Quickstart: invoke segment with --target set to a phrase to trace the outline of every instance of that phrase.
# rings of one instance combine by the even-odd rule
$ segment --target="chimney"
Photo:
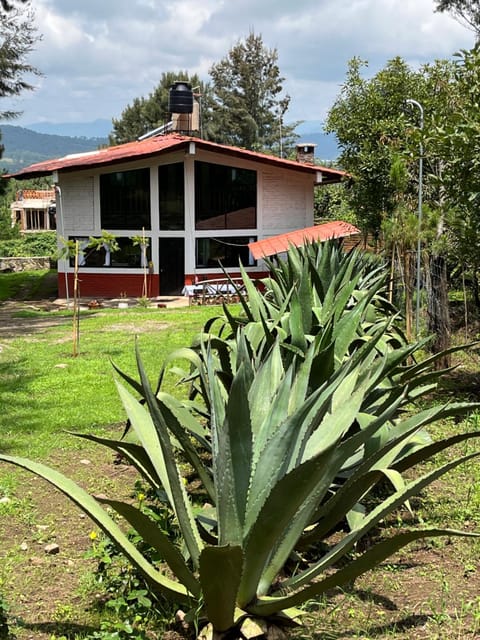
[[[314,156],[316,144],[312,143],[301,143],[296,145],[296,158],[297,162],[310,164],[314,164]]]
[[[172,113],[173,131],[187,133],[198,132],[200,129],[200,109],[198,101],[194,99],[193,105],[191,113]]]

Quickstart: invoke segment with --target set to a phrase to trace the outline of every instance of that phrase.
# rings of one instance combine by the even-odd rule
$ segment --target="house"
[[[21,232],[34,232],[56,230],[55,204],[56,198],[55,190],[53,189],[25,189],[17,191],[16,195],[16,199],[10,206],[11,210],[12,226],[17,224]]]
[[[239,261],[255,276],[264,273],[261,260],[257,261],[249,250],[249,243],[275,235],[311,226],[313,222],[314,186],[340,182],[345,174],[339,170],[313,165],[313,148],[301,144],[306,162],[294,161],[207,141],[200,138],[170,133],[98,150],[34,164],[10,176],[18,179],[52,175],[56,187],[57,229],[59,238],[79,241],[80,291],[82,296],[117,297],[122,293],[137,297],[141,294],[145,267],[149,273],[149,296],[179,294],[184,287],[202,280],[222,277],[222,264],[235,277],[239,272]],[[73,284],[73,260],[59,260],[59,295],[64,296]],[[119,249],[111,252],[108,243],[96,250],[87,249],[89,237],[101,237],[103,230],[115,235]]]

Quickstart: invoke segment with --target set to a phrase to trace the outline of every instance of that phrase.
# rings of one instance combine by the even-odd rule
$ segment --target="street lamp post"
[[[419,334],[420,299],[421,262],[421,238],[422,216],[422,201],[423,179],[423,144],[420,138],[419,151],[419,162],[418,207],[418,230],[417,253],[417,277],[416,288],[417,292],[416,305],[416,333],[417,339]],[[417,101],[413,99],[407,99],[405,103],[415,105],[420,110],[420,122],[419,126],[420,130],[423,130],[424,118],[424,111],[422,105]]]

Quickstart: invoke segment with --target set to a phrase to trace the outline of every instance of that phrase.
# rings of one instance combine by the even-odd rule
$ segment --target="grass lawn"
[[[207,319],[220,312],[218,308],[146,309],[138,307],[126,310],[102,309],[82,315],[80,327],[80,356],[72,358],[71,318],[56,316],[56,325],[28,330],[15,337],[0,339],[0,450],[41,460],[66,472],[89,490],[114,496],[132,495],[136,475],[128,465],[117,465],[94,445],[63,433],[65,429],[93,432],[114,437],[121,433],[125,417],[115,389],[112,361],[136,378],[134,347],[136,339],[149,375],[155,381],[165,355],[188,344]],[[3,602],[9,607],[8,622],[17,640],[78,640],[98,631],[106,613],[96,606],[103,596],[91,578],[97,563],[84,555],[91,546],[92,523],[47,483],[2,463],[0,473],[0,614]],[[417,542],[347,588],[306,606],[307,629],[296,636],[321,640],[404,640],[471,639],[480,638],[480,544],[477,540],[447,539]],[[440,480],[413,502],[416,524],[480,531],[480,466],[476,460]],[[480,421],[474,416],[465,424],[452,421],[434,427],[446,435],[465,429],[480,429]],[[383,525],[393,531],[412,523],[407,510]],[[471,357],[462,364],[469,375],[476,376],[480,359]],[[59,554],[47,555],[44,547],[51,542],[59,544]],[[454,381],[447,393],[458,397],[461,388]],[[48,314],[34,314],[31,322],[48,318]],[[173,377],[168,383],[173,390]]]
[[[111,309],[85,313],[80,319],[80,356],[72,358],[72,319],[66,314],[61,325],[38,333],[9,340],[3,344],[0,354],[0,391],[3,409],[0,415],[0,448],[5,452],[42,458],[54,446],[67,446],[71,438],[62,434],[65,429],[90,431],[125,420],[123,410],[119,401],[114,381],[113,363],[135,377],[135,347],[136,341],[151,380],[155,381],[166,356],[178,348],[188,345],[207,319],[220,311],[212,307],[191,307],[183,309],[159,309],[138,307],[122,311]]]

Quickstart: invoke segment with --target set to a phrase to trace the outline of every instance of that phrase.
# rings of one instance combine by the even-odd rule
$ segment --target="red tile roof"
[[[334,221],[274,236],[247,244],[255,260],[287,251],[292,245],[299,247],[310,241],[324,241],[335,238],[340,238],[349,236],[359,234],[360,230],[353,225],[343,221]]]
[[[176,134],[168,134],[149,138],[89,152],[69,155],[61,158],[44,161],[35,164],[3,177],[29,178],[49,175],[55,171],[73,171],[93,167],[107,166],[131,160],[147,158],[180,149],[189,150],[190,143],[194,143],[196,147],[209,151],[270,164],[312,174],[318,177],[317,183],[327,184],[339,182],[346,176],[346,172],[311,164],[301,163],[243,149],[215,143],[198,138],[183,136]]]

